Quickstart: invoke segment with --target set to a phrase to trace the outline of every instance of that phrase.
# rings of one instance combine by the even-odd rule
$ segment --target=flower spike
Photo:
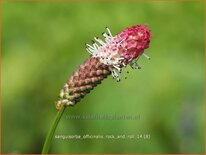
[[[113,36],[109,28],[105,27],[107,32],[103,32],[102,35],[104,37],[104,41],[97,37],[94,37],[94,40],[91,45],[89,44],[85,44],[87,52],[92,56],[86,60],[68,80],[68,81],[60,92],[59,99],[56,103],[56,107],[58,110],[62,106],[71,106],[75,105],[79,101],[105,78],[110,74],[119,81],[121,79],[120,75],[123,67],[130,65],[134,69],[141,69],[137,62],[138,58],[142,55],[148,59],[150,59],[150,57],[144,53],[144,50],[149,47],[151,36],[150,30],[148,29],[146,25],[136,25],[125,29],[121,32],[115,36]],[[125,72],[124,74],[126,79]]]

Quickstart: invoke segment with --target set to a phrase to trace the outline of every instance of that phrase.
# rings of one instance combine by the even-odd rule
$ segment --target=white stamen
[[[138,64],[137,62],[138,58],[129,63],[129,65],[130,65],[132,69],[141,69],[141,68]]]
[[[103,34],[102,34],[106,41],[106,42],[110,41],[111,37],[109,36],[104,32]]]
[[[112,66],[117,69],[119,71],[122,69],[115,65]]]
[[[99,44],[104,45],[105,44],[102,40],[96,37],[94,38]]]
[[[123,75],[126,80],[127,78],[126,73],[127,73],[126,69],[123,70]]]
[[[148,59],[150,60],[151,58],[147,55],[144,53],[143,52],[143,56]]]
[[[92,56],[93,54],[93,52],[91,51],[87,48],[86,47],[87,52],[91,54]]]
[[[113,37],[109,28],[107,26],[106,28],[109,34],[109,36]]]
[[[99,47],[95,42],[92,44],[94,48],[94,51],[98,52],[99,48]]]
[[[118,44],[120,44],[127,38],[125,38],[121,40]]]
[[[92,49],[93,49],[95,48],[88,44],[85,45],[89,47]]]

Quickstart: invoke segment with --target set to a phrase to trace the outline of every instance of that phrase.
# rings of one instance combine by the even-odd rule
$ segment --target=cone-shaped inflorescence
[[[141,67],[137,64],[137,59],[142,55],[149,59],[149,58],[145,53],[144,55],[144,50],[149,47],[150,40],[151,36],[150,31],[146,25],[135,25],[127,28],[117,35],[113,36],[108,28],[106,28],[107,32],[102,34],[105,40],[103,41],[95,36],[94,40],[96,41],[92,41],[92,45],[86,44],[86,49],[92,56],[86,60],[74,73],[68,80],[68,82],[64,84],[64,86],[59,95],[59,99],[56,103],[56,108],[59,109],[63,106],[73,106],[78,102],[88,93],[96,86],[101,83],[101,81],[109,75],[112,74],[113,78],[115,78],[120,82],[120,75],[122,68],[127,66],[128,64],[134,69]]]

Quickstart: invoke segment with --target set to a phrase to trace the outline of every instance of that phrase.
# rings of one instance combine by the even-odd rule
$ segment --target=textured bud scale
[[[127,28],[117,35],[113,36],[108,28],[106,28],[107,32],[102,33],[105,40],[105,42],[96,36],[94,39],[96,42],[92,41],[92,45],[86,44],[86,49],[92,56],[84,62],[74,73],[68,80],[68,82],[64,84],[64,86],[59,95],[59,99],[56,103],[56,108],[59,109],[63,106],[73,106],[78,102],[88,93],[96,86],[101,83],[101,81],[109,75],[112,74],[113,78],[115,78],[120,82],[120,74],[123,67],[130,65],[134,69],[141,67],[137,64],[137,59],[142,55],[149,59],[148,55],[144,54],[144,49],[148,48],[149,46],[151,36],[150,31],[145,25],[143,26],[141,25],[132,26]]]

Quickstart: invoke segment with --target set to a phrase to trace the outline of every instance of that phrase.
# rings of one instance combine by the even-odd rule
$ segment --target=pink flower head
[[[112,73],[113,77],[117,78],[117,80],[120,80],[120,76],[119,73],[121,73],[121,68],[129,64],[132,68],[139,68],[139,67],[136,61],[139,56],[143,55],[147,58],[150,58],[145,54],[144,53],[144,49],[148,48],[149,46],[151,36],[150,31],[147,27],[148,26],[136,25],[125,29],[117,35],[113,36],[108,28],[106,28],[108,33],[104,33],[102,34],[105,39],[105,42],[100,39],[97,37],[94,38],[96,42],[94,42],[94,40],[92,45],[86,44],[86,48],[89,53],[94,57],[95,57],[99,58],[100,62],[101,62],[109,66],[110,70]]]
[[[121,57],[124,57],[125,61],[128,62],[132,61],[134,59],[143,54],[144,50],[145,49],[149,47],[150,39],[150,30],[145,26],[137,25],[135,26],[134,26],[127,28],[121,32],[121,33],[116,36],[119,40],[122,40],[120,48],[119,53]]]

